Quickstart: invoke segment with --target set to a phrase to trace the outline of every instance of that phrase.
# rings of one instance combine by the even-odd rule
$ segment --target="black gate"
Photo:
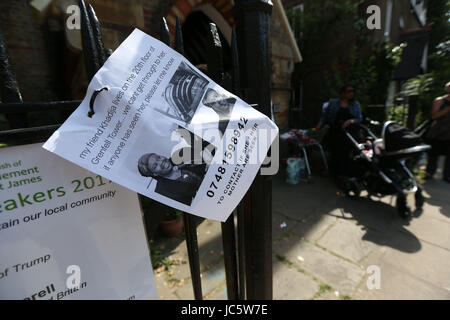
[[[272,299],[272,202],[271,177],[258,175],[244,198],[226,222],[222,223],[222,235],[228,299],[237,300]],[[217,28],[212,22],[209,26],[207,53],[207,72],[209,77],[229,91],[239,96],[265,114],[270,116],[269,20],[272,6],[269,0],[236,0],[234,11],[236,27],[232,34],[231,53],[231,77],[225,77],[223,65],[222,48]],[[0,113],[5,114],[11,129],[0,132],[0,142],[16,145],[45,141],[61,124],[59,123],[36,127],[29,127],[26,118],[26,113],[38,111],[43,114],[50,112],[71,112],[77,108],[81,101],[63,101],[30,103],[22,101],[18,85],[11,67],[6,44],[0,29],[0,86],[1,94]],[[99,22],[91,5],[86,6],[83,0],[79,0],[83,51],[86,73],[90,80],[109,57],[109,52],[104,47]],[[184,214],[185,232],[194,296],[198,300],[202,300],[202,290],[196,226],[190,214]],[[177,17],[174,44],[175,50],[184,55],[183,39],[180,22]],[[161,19],[160,40],[170,46],[170,35],[165,19]]]

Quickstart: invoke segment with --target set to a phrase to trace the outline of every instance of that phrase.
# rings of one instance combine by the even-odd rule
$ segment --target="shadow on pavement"
[[[413,216],[409,219],[403,219],[396,216],[397,212],[395,207],[380,201],[375,201],[371,199],[365,198],[354,199],[350,198],[340,197],[339,201],[342,214],[337,215],[329,214],[340,219],[356,221],[357,225],[361,225],[365,233],[362,239],[376,244],[390,247],[406,253],[413,253],[418,251],[422,248],[419,239],[412,233],[403,227],[409,224],[409,220],[412,219],[420,213],[420,211],[415,211]],[[397,236],[393,233],[387,238],[386,233],[390,231],[397,231],[401,232],[401,236]]]
[[[424,190],[430,195],[426,200],[426,202],[432,205],[440,208],[440,213],[447,217],[450,217],[450,197],[448,196],[450,191],[450,183],[440,180],[429,180],[424,183]]]
[[[398,216],[395,206],[395,197],[385,197],[380,201],[372,200],[366,197],[354,198],[342,196],[328,177],[315,176],[313,183],[301,183],[297,185],[288,185],[284,180],[283,174],[278,174],[274,179],[273,189],[274,193],[274,212],[299,223],[294,228],[300,236],[314,241],[320,239],[320,231],[324,232],[327,230],[317,230],[316,225],[324,219],[332,217],[353,222],[360,226],[365,232],[362,239],[381,245],[387,246],[404,252],[411,253],[419,251],[421,247],[420,241],[415,235],[405,228],[410,222]],[[282,232],[275,230],[275,236],[283,237]],[[421,213],[416,210],[412,219]],[[317,233],[312,237],[310,233]],[[396,235],[400,232],[401,236]]]

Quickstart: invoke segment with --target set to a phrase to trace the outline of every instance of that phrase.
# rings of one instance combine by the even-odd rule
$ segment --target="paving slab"
[[[367,229],[383,232],[389,230],[395,231],[399,230],[403,230],[408,221],[399,216],[395,207],[395,198],[390,196],[385,197],[381,199],[361,197],[359,198],[351,198],[339,196],[336,205],[336,209],[329,213],[341,219],[352,220],[363,227]]]
[[[311,299],[319,289],[319,284],[310,277],[296,270],[295,268],[289,267],[283,264],[278,264],[278,267],[274,271],[273,294],[273,298],[276,300],[298,300]]]
[[[274,252],[280,256],[285,258],[294,265],[302,270],[315,277],[320,281],[331,286],[336,289],[347,294],[353,292],[364,275],[364,272],[361,267],[336,256],[325,250],[298,238],[290,237],[291,238],[281,240],[274,243]]]
[[[402,272],[421,281],[442,289],[450,288],[450,251],[425,242],[420,242],[421,249],[413,253],[392,248],[393,247],[385,247],[381,248],[376,252],[370,255],[363,263],[365,267],[372,265],[377,265],[381,267],[382,265],[393,266]],[[408,240],[408,236],[396,234],[390,236],[389,241],[395,243],[400,241],[404,242]],[[382,268],[381,272],[385,272]]]
[[[228,298],[227,293],[226,282],[221,282],[215,289],[206,296],[205,295],[205,300],[227,300]]]
[[[406,245],[412,238],[402,233],[393,233],[387,235],[387,240],[392,246],[381,246],[374,252],[369,255],[362,263],[365,269],[371,266],[376,266],[379,268],[381,277],[381,290],[368,290],[365,284],[366,279],[362,282],[355,295],[362,299],[448,299],[450,291],[450,251],[423,241],[419,241],[420,249],[412,251],[405,250]],[[399,249],[403,246],[403,251]]]
[[[314,242],[323,236],[326,232],[329,229],[336,223],[338,219],[334,216],[326,214],[321,213],[316,213],[309,216],[298,223],[290,232],[300,237],[308,240]]]
[[[298,222],[287,217],[274,211],[272,215],[272,239],[275,240],[279,239],[283,237],[287,237],[297,225],[300,222]]]
[[[186,279],[190,277],[190,270],[189,265],[186,244],[184,240],[175,247],[167,257],[167,259],[175,263],[170,266],[170,270],[172,273],[174,278],[179,279]]]
[[[354,223],[342,220],[340,220],[330,228],[322,238],[317,241],[316,243],[330,251],[331,251],[356,263],[357,263],[365,257],[376,248],[376,245],[372,242],[363,239],[367,231]]]
[[[205,220],[197,226],[197,233],[199,252],[200,268],[202,270],[209,266],[218,262],[223,257],[221,231],[221,227],[220,222],[209,220]],[[183,236],[178,238],[162,240],[165,247],[163,251],[165,251],[168,259],[176,263],[170,266],[170,268],[174,278],[181,279],[186,279],[190,277],[190,269],[186,243]]]
[[[205,220],[197,226],[197,235],[199,250],[200,265],[202,270],[206,267],[210,265],[218,262],[223,255],[222,241],[221,230],[221,223],[217,221],[209,220]],[[187,256],[187,249],[186,251],[186,258]]]
[[[404,228],[409,231],[421,240],[434,245],[450,250],[450,218],[447,222],[439,218],[430,217],[429,213],[433,211],[432,208],[428,208],[421,216],[411,220],[409,225]],[[437,207],[433,207],[434,210]]]
[[[223,263],[219,263],[216,265],[211,267],[206,271],[201,272],[201,276],[202,290],[203,296],[206,297],[211,294],[214,290],[220,286],[226,285],[225,272]],[[176,295],[181,299],[185,299],[189,300],[194,299],[193,288],[191,278],[186,279],[184,285],[180,287],[175,290]]]
[[[288,185],[278,176],[273,178],[273,188],[275,189],[273,199],[273,207],[277,212],[281,213],[290,218],[299,221],[317,212],[323,212],[327,208],[331,209],[335,207],[335,198],[336,190],[330,187],[328,180],[320,178],[313,183],[302,182],[297,185]]]
[[[363,279],[359,288],[355,291],[354,296],[355,299],[385,300],[387,299],[404,300],[409,299],[432,300],[446,300],[450,299],[450,287],[448,290],[443,288],[438,287],[414,277],[400,269],[398,267],[387,262],[381,262],[379,266],[381,271],[380,287],[369,289],[367,285],[368,275]]]
[[[174,294],[175,289],[169,283],[166,278],[165,274],[161,273],[160,273],[156,275],[155,276],[156,287],[158,295],[158,299],[163,300],[177,300],[180,298]]]
[[[426,203],[436,208],[436,211],[430,214],[438,213],[438,217],[443,217],[450,218],[450,197],[448,196],[450,193],[450,184],[441,180],[428,180],[423,184],[424,192],[428,196],[426,199]]]

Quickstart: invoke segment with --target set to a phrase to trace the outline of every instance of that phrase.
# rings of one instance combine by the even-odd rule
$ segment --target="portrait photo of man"
[[[155,192],[171,199],[190,206],[202,182],[207,170],[207,164],[185,164],[175,165],[169,158],[153,153],[148,153],[143,155],[142,155],[138,162],[138,169],[141,175],[147,177],[151,177],[157,181]]]
[[[210,162],[216,151],[213,146],[189,131],[178,126],[177,131],[184,130],[180,133],[180,137],[187,142],[188,146],[184,148],[177,150],[169,157],[151,152],[143,154],[138,161],[138,171],[142,176],[151,178],[156,181],[156,186],[154,191],[159,194],[184,204],[190,206],[206,174]],[[198,145],[200,150],[196,150]],[[179,161],[183,158],[183,162]]]

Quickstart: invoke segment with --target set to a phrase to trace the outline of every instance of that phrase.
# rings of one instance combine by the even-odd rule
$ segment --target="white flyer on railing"
[[[210,219],[225,221],[238,204],[251,184],[266,156],[268,150],[278,133],[278,128],[270,119],[215,83],[182,56],[158,40],[136,29],[119,47],[96,74],[89,85],[86,96],[78,108],[45,144],[44,148],[97,174],[107,178],[125,187],[177,209]]]

